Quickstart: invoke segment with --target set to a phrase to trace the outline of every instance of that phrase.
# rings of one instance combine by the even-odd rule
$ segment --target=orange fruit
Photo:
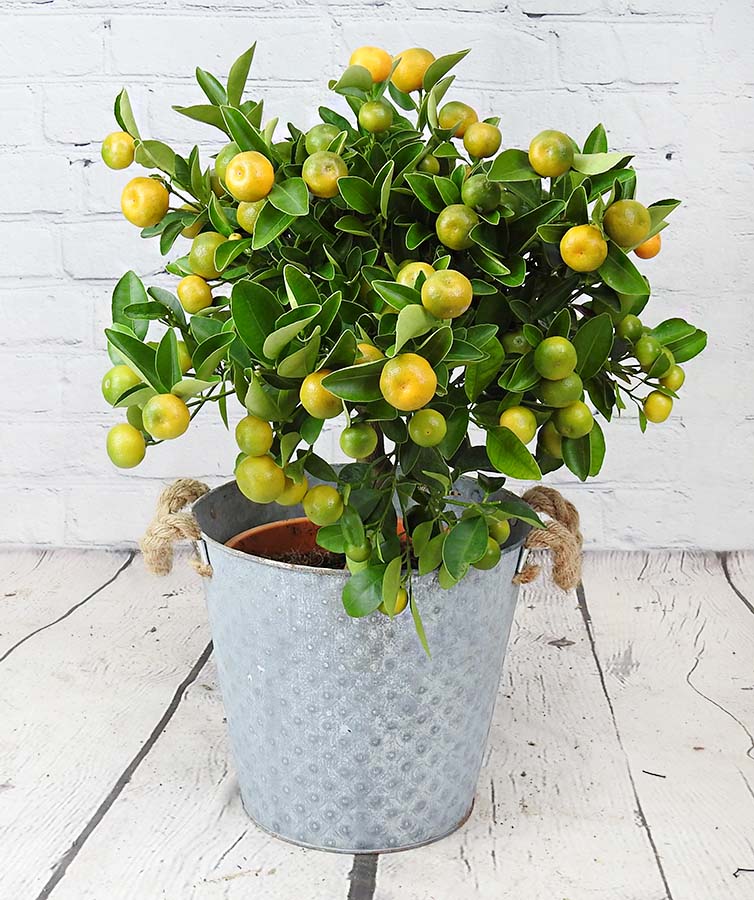
[[[495,155],[501,146],[502,136],[500,129],[496,126],[485,122],[472,122],[467,126],[463,138],[464,147],[471,157],[480,158],[487,158]]]
[[[150,227],[160,222],[167,212],[169,207],[169,195],[167,190],[161,182],[152,178],[142,177],[137,177],[129,181],[123,190],[121,197],[121,208],[124,216],[131,223],[142,228]]]
[[[358,122],[365,130],[371,133],[381,133],[387,131],[393,123],[394,114],[393,109],[388,103],[383,100],[372,100],[363,104],[358,113]]]
[[[110,428],[107,436],[106,447],[108,455],[113,464],[120,468],[132,468],[138,465],[144,458],[146,451],[145,441],[142,432],[129,423],[121,423]]]
[[[109,168],[116,170],[127,168],[133,162],[135,150],[134,140],[128,133],[121,131],[110,133],[104,140],[101,147],[101,157]]]
[[[197,275],[189,275],[181,279],[177,286],[177,294],[182,306],[188,313],[193,314],[212,305],[213,299],[210,287],[205,280]]]
[[[423,273],[426,279],[436,271],[429,263],[414,261],[410,261],[402,266],[396,278],[397,282],[405,286],[414,287],[419,274]]]
[[[676,392],[681,388],[685,380],[685,373],[681,367],[676,364],[673,364],[666,374],[660,379],[660,384],[667,388]]]
[[[143,408],[143,422],[145,430],[154,438],[160,440],[171,440],[183,435],[188,428],[190,421],[190,413],[184,401],[173,394],[158,394],[147,401]]]
[[[541,177],[557,177],[570,170],[573,160],[574,152],[573,145],[569,137],[561,132],[553,130],[544,130],[531,141],[528,154],[531,166]]]
[[[669,416],[672,410],[673,404],[673,399],[659,391],[653,391],[643,400],[643,410],[648,421],[655,423],[660,423],[665,421]]]
[[[424,76],[428,68],[435,60],[434,55],[428,50],[421,48],[412,48],[397,54],[395,58],[400,60],[391,77],[392,82],[398,90],[404,93],[408,93],[422,89]]]
[[[423,306],[433,315],[440,319],[456,318],[467,311],[471,304],[473,295],[473,289],[470,280],[461,272],[450,269],[434,271],[425,281],[421,289],[421,297]]]
[[[315,418],[320,419],[334,418],[341,413],[343,406],[342,400],[323,387],[321,383],[324,378],[330,374],[330,370],[323,369],[308,375],[304,378],[300,388],[300,402],[308,413]]]
[[[385,400],[396,409],[403,411],[414,411],[424,406],[434,397],[437,386],[437,377],[428,361],[414,353],[403,353],[389,360],[382,370],[379,384],[381,392]]]
[[[384,354],[376,347],[370,344],[362,342],[357,344],[357,350],[358,354],[355,360],[354,364],[357,365],[376,361],[384,358]]]
[[[478,123],[478,116],[475,110],[468,105],[459,101],[451,101],[443,105],[438,114],[438,122],[441,129],[453,129],[453,136],[458,137],[464,137],[468,127],[474,123]]]
[[[514,406],[506,409],[500,414],[499,421],[500,426],[507,428],[515,434],[523,444],[527,444],[534,438],[537,428],[537,421],[533,412],[528,408],[520,406]]]
[[[244,151],[234,156],[227,165],[225,172],[225,183],[232,196],[239,201],[250,202],[261,200],[269,194],[274,184],[275,173],[272,164],[264,155],[256,151]]]
[[[453,250],[460,250],[469,248],[473,243],[470,237],[470,232],[479,221],[477,213],[469,207],[463,204],[452,204],[441,211],[436,220],[436,231],[438,239],[447,247]]]
[[[308,490],[308,480],[304,475],[299,483],[294,481],[286,475],[285,480],[285,487],[282,493],[276,498],[276,502],[280,505],[287,506],[293,506],[301,503]]]
[[[336,488],[330,485],[321,484],[311,488],[306,494],[303,499],[304,512],[311,522],[319,526],[324,526],[333,524],[339,520],[343,512],[344,507],[342,499]]]
[[[362,46],[353,51],[349,61],[349,65],[358,65],[364,67],[369,71],[374,83],[383,82],[390,75],[390,71],[392,67],[392,57],[383,49],[372,46]]]
[[[606,259],[608,251],[607,244],[598,228],[592,225],[586,224],[572,227],[565,233],[560,243],[560,254],[567,266],[577,272],[590,272],[599,268]]]
[[[337,181],[348,174],[347,166],[341,157],[336,153],[322,150],[311,154],[305,161],[302,168],[302,178],[313,195],[320,198],[330,199],[338,194]]]
[[[661,236],[659,232],[636,247],[634,251],[637,256],[642,259],[650,259],[658,255],[661,249]]]
[[[603,226],[608,236],[621,247],[625,249],[641,244],[649,233],[651,226],[650,214],[644,205],[635,200],[626,199],[617,201],[609,206],[603,217]]]
[[[257,457],[245,457],[238,465],[235,472],[237,485],[243,494],[253,502],[264,504],[275,501],[282,495],[286,488],[286,477],[283,470],[270,456],[265,455]]]

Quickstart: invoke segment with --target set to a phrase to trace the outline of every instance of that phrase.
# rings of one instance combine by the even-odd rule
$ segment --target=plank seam
[[[736,586],[729,571],[728,562],[729,553],[725,552],[717,553],[725,576],[729,586],[749,610],[754,614],[754,606],[742,592]]]
[[[666,900],[674,900],[651,829],[643,809],[624,744],[620,732],[612,700],[609,694],[603,668],[597,653],[592,621],[587,602],[582,582],[576,589],[579,608],[583,619],[602,690],[607,703],[617,740],[625,761],[627,772],[637,809],[640,824],[647,836],[660,877],[666,893]]]
[[[114,583],[121,573],[127,569],[133,561],[136,553],[132,551],[126,560],[112,576],[82,600],[75,604],[63,614],[56,619],[34,630],[18,641],[7,650],[0,658],[0,663],[4,662],[13,652],[33,637],[59,623],[67,618],[107,587]],[[36,568],[44,557],[44,553],[34,568]]]
[[[178,708],[185,692],[196,679],[212,653],[213,646],[211,640],[185,677],[177,687],[171,700],[161,717],[147,739],[122,773],[93,815],[55,866],[49,879],[37,896],[36,900],[46,900],[65,875],[71,864],[131,779],[138,768],[154,746]]]
[[[363,854],[355,854],[353,860],[353,866],[348,875],[350,885],[347,900],[373,900],[376,889],[376,880],[379,854],[374,853],[367,853]]]

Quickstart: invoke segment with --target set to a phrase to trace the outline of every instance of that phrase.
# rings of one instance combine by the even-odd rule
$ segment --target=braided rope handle
[[[565,591],[574,590],[581,580],[582,551],[583,539],[579,526],[579,515],[574,505],[566,499],[555,489],[543,486],[536,486],[525,493],[522,498],[537,512],[547,516],[550,520],[544,529],[532,529],[527,538],[525,546],[529,549],[549,549],[553,555],[552,577],[556,585]],[[517,584],[527,584],[539,577],[541,566],[528,562],[512,581]]]
[[[201,482],[185,478],[178,480],[163,490],[159,498],[154,518],[148,527],[140,543],[146,566],[151,573],[160,576],[166,576],[172,569],[174,553],[174,542],[182,540],[193,541],[194,557],[188,562],[203,577],[212,577],[212,567],[201,560],[196,543],[201,537],[201,531],[197,522],[192,513],[183,511],[185,507],[191,504],[209,491],[209,487]]]

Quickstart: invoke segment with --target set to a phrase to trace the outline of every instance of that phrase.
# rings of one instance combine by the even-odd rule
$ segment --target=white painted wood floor
[[[129,552],[29,551],[0,552],[0,900],[246,900],[466,900],[752,900],[754,896],[754,554],[620,553],[587,556],[582,591],[567,596],[539,583],[522,593],[474,812],[466,827],[442,842],[412,852],[354,857],[308,851],[277,841],[250,825],[241,807],[228,751],[199,578],[182,563],[167,580],[152,579]]]

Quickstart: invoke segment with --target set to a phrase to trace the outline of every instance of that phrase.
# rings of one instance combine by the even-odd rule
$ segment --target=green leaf
[[[302,378],[315,370],[321,342],[321,329],[317,325],[302,347],[277,362],[277,372],[281,377],[292,378]]]
[[[321,433],[324,424],[324,420],[316,418],[306,413],[306,417],[301,425],[300,430],[301,436],[305,442],[311,446],[315,443]]]
[[[334,553],[341,554],[345,554],[345,540],[340,523],[328,526],[320,527],[317,532],[316,543],[320,546]]]
[[[176,154],[169,146],[159,141],[149,140],[136,142],[135,161],[147,168],[156,168],[174,177],[176,173]]]
[[[182,376],[178,351],[177,339],[174,331],[170,328],[161,339],[156,352],[156,370],[161,382],[170,390],[180,381]]]
[[[417,198],[424,206],[432,212],[437,213],[441,212],[446,206],[435,184],[433,176],[415,172],[410,173],[405,176],[406,181]]]
[[[281,211],[270,203],[265,203],[255,223],[252,246],[254,250],[262,249],[273,241],[289,227],[296,217]]]
[[[276,183],[268,196],[269,203],[282,212],[295,217],[307,215],[309,208],[309,194],[305,183],[301,177],[295,177]]]
[[[468,409],[462,406],[455,409],[446,417],[447,431],[446,435],[438,446],[438,450],[445,459],[449,459],[453,457],[460,447],[468,431],[469,415]]]
[[[509,221],[509,242],[512,249],[518,251],[525,247],[536,234],[537,228],[550,222],[562,214],[566,203],[562,200],[550,200],[521,216]]]
[[[131,387],[120,396],[114,405],[115,408],[126,408],[136,405],[141,406],[158,393],[152,388],[142,383]]]
[[[571,313],[569,308],[564,308],[555,317],[548,328],[547,337],[558,336],[568,338],[570,334],[572,321]]]
[[[487,431],[486,447],[487,453],[491,462],[498,471],[513,478],[525,480],[540,480],[543,475],[535,459],[526,447],[514,433],[505,427],[493,427]]]
[[[592,431],[587,435],[578,439],[563,438],[562,443],[563,458],[566,465],[581,481],[585,481],[588,477],[597,475],[601,468],[605,453],[605,443],[604,436],[599,424],[595,421]]]
[[[220,233],[227,238],[235,231],[224,212],[215,194],[211,192],[208,206],[209,218],[216,232]]]
[[[605,261],[598,270],[598,274],[607,285],[619,293],[633,295],[647,295],[647,285],[642,275],[623,250],[612,241],[608,241],[608,254]]]
[[[419,523],[411,533],[411,545],[414,553],[418,558],[426,546],[430,538],[435,522],[430,520]]]
[[[307,305],[321,305],[321,298],[317,289],[312,280],[297,267],[290,264],[283,268],[283,279],[285,284],[287,297],[291,307],[297,307]]]
[[[470,52],[469,49],[442,56],[438,58],[429,66],[424,75],[423,82],[423,89],[427,91],[431,90],[440,80]]]
[[[502,491],[502,496],[496,495],[490,499],[498,510],[511,518],[515,518],[532,525],[537,528],[543,528],[544,524],[535,511],[527,503],[508,491]]]
[[[267,288],[253,281],[240,281],[233,285],[231,297],[231,310],[237,332],[243,342],[257,360],[264,362],[268,359],[263,351],[266,338],[275,331],[275,324],[281,312],[281,307],[275,297]]]
[[[349,616],[356,618],[368,615],[376,610],[382,601],[382,583],[386,566],[381,565],[369,567],[351,576],[343,587],[342,598],[344,607]]]
[[[589,176],[598,175],[614,169],[624,167],[634,156],[618,152],[599,152],[601,153],[574,154],[572,168],[578,172]]]
[[[380,374],[387,360],[383,359],[370,363],[348,367],[333,372],[323,379],[322,384],[325,388],[342,399],[356,403],[361,403],[380,400],[382,396],[379,386]]]
[[[418,638],[428,658],[431,658],[431,655],[423,624],[414,596],[412,596],[410,603],[411,612]]]
[[[606,153],[608,149],[608,143],[606,134],[603,124],[598,124],[592,131],[587,138],[584,144],[583,151],[584,154]]]
[[[249,378],[249,387],[244,402],[247,409],[251,414],[268,421],[280,421],[286,418],[290,407],[294,409],[297,399],[297,392],[285,392],[279,391],[266,384],[251,370],[246,371]],[[291,405],[288,398],[292,395],[293,402]]]
[[[209,124],[221,130],[229,137],[229,131],[221,111],[218,107],[211,105],[203,105],[181,106],[175,105],[171,108],[179,113],[193,120]]]
[[[391,281],[374,280],[371,285],[372,287],[388,305],[397,310],[401,310],[411,305],[421,305],[421,294],[414,288]]]
[[[360,65],[349,65],[338,79],[329,81],[329,89],[347,96],[362,96],[372,88],[372,78],[369,70]]]
[[[156,353],[154,349],[145,344],[138,338],[113,329],[106,329],[105,333],[109,341],[127,360],[130,367],[149,385],[158,393],[166,393],[166,388],[162,383],[157,373],[156,366]]]
[[[250,123],[246,116],[239,110],[232,107],[223,105],[220,109],[230,135],[238,146],[240,151],[255,150],[270,159],[270,150],[258,129]]]
[[[420,555],[418,560],[419,574],[423,575],[427,574],[437,568],[442,563],[442,548],[448,532],[441,532],[427,543]]]
[[[395,609],[395,605],[401,581],[401,567],[402,561],[400,556],[392,559],[387,565],[383,576],[382,587],[382,602],[389,615],[393,616]]]
[[[221,106],[227,102],[227,95],[225,89],[215,76],[197,66],[195,73],[197,82],[211,103],[216,106]]]
[[[499,340],[494,338],[484,344],[482,348],[487,355],[487,359],[467,366],[464,384],[464,390],[469,400],[474,401],[492,383],[505,359],[505,353]]]
[[[276,329],[264,341],[263,350],[265,357],[273,360],[277,358],[293,339],[305,329],[316,317],[320,310],[319,306],[313,304],[296,308],[283,315],[276,324]]]
[[[680,340],[672,342],[666,345],[673,354],[677,363],[683,363],[693,358],[703,351],[707,344],[707,333],[698,329],[694,333],[694,334]]]
[[[347,215],[338,219],[335,223],[335,228],[341,231],[351,234],[364,237],[369,237],[370,233],[365,224],[355,216],[351,215]]]
[[[445,359],[453,344],[453,332],[450,326],[445,325],[436,329],[421,345],[418,350],[419,354],[433,366],[437,365]]]
[[[252,247],[252,238],[240,240],[227,241],[216,248],[215,255],[215,265],[219,271],[223,271],[239,256],[243,254]]]
[[[665,199],[653,203],[647,208],[650,214],[651,226],[648,237],[652,236],[660,230],[667,217],[681,204],[681,201],[673,199]]]
[[[489,181],[511,182],[535,181],[541,178],[530,165],[528,155],[525,151],[514,149],[508,149],[499,155],[494,161],[488,175]]]
[[[366,538],[363,523],[359,514],[355,508],[350,504],[345,507],[339,523],[341,526],[347,544],[358,546],[364,543]]]
[[[161,304],[156,302],[149,302],[145,303],[138,303],[129,305],[125,309],[125,313],[133,320],[145,319],[148,320],[158,320],[164,318],[167,314],[165,307]]]
[[[198,379],[205,380],[209,378],[222,360],[226,358],[229,346],[235,338],[235,334],[231,332],[221,332],[209,337],[198,346],[192,355],[195,371]]]
[[[122,130],[126,132],[136,139],[140,139],[140,134],[136,125],[128,95],[126,89],[122,89],[116,97],[114,104],[114,114],[115,118]]]
[[[603,313],[584,322],[573,337],[572,342],[576,350],[578,359],[576,370],[584,381],[594,377],[602,368],[609,356],[613,343],[614,337],[613,324],[609,314]]]
[[[663,322],[651,330],[652,335],[658,339],[661,344],[665,345],[683,340],[696,332],[696,327],[680,318],[672,318]]]
[[[409,340],[418,337],[439,326],[440,322],[421,305],[411,304],[403,308],[399,313],[396,328],[395,352],[397,353]]]
[[[202,393],[220,382],[220,377],[215,377],[208,379],[201,379],[190,377],[181,380],[172,386],[171,393],[185,400],[198,395]]]
[[[453,180],[443,176],[435,175],[433,178],[435,185],[445,205],[461,204],[461,194],[459,189]]]
[[[418,222],[414,222],[409,227],[405,237],[406,248],[411,252],[416,249],[423,243],[432,237],[433,233],[428,227]]]
[[[533,353],[530,352],[521,357],[520,359],[505,370],[498,383],[503,387],[512,392],[517,393],[526,391],[533,387],[539,382],[540,378],[539,374],[534,367]]]
[[[228,103],[232,106],[238,106],[241,100],[256,47],[256,41],[248,50],[237,58],[231,67],[227,81],[227,97]]]
[[[142,304],[147,302],[147,294],[141,281],[133,271],[129,271],[122,276],[113,290],[111,311],[113,323],[123,325],[133,332],[137,338],[142,339],[146,336],[149,325],[147,320],[132,319],[126,312],[126,308],[134,304]]]
[[[394,160],[390,160],[382,167],[375,180],[375,187],[379,186],[379,200],[380,212],[383,218],[387,218],[388,214],[389,201],[392,184],[395,165]]]
[[[376,210],[378,203],[378,194],[373,185],[362,178],[354,176],[347,176],[337,179],[338,190],[343,199],[350,208],[362,214],[370,214]]]
[[[469,565],[481,559],[487,549],[488,533],[488,527],[484,516],[476,516],[459,520],[449,531],[442,549],[442,558],[446,568],[455,581],[461,579]]]
[[[584,223],[588,222],[587,194],[583,185],[579,185],[571,194],[567,202],[565,212],[565,217],[569,222]]]

